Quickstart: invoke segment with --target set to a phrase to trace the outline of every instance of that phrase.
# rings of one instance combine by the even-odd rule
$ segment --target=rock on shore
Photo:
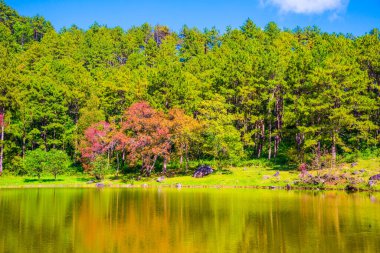
[[[198,168],[195,172],[194,171],[193,177],[197,178],[201,178],[212,173],[213,171],[213,169],[209,166],[203,165],[199,167]]]

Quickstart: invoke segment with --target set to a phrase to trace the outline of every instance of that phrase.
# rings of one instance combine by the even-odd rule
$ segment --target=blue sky
[[[231,0],[123,0],[6,0],[4,1],[22,15],[33,16],[39,14],[51,21],[56,29],[75,24],[82,28],[87,28],[96,21],[109,27],[120,26],[125,29],[147,22],[153,25],[159,24],[168,26],[175,31],[179,31],[184,24],[192,27],[204,28],[217,27],[222,33],[227,26],[240,27],[249,16],[258,26],[263,27],[270,21],[274,21],[282,28],[294,28],[298,25],[302,27],[316,25],[320,27],[323,31],[332,32],[352,33],[357,36],[368,32],[373,28],[380,28],[380,0]]]

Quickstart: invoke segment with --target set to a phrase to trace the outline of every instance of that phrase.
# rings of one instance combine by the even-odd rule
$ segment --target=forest
[[[31,166],[38,177],[44,167],[57,175],[59,166],[71,166],[91,172],[100,177],[104,173],[123,173],[134,171],[149,175],[154,171],[166,172],[171,169],[188,169],[192,161],[214,164],[218,167],[257,159],[274,160],[291,165],[296,169],[300,166],[316,169],[336,166],[339,162],[357,157],[363,152],[379,155],[380,127],[380,31],[375,28],[364,35],[326,33],[315,27],[283,29],[271,21],[262,29],[249,19],[237,29],[229,27],[222,33],[215,28],[201,29],[184,26],[178,33],[166,26],[145,24],[125,30],[119,27],[110,28],[96,23],[86,30],[73,26],[58,31],[42,16],[23,17],[0,0],[0,173],[4,171],[18,175],[26,174]],[[44,165],[37,169],[35,163]]]

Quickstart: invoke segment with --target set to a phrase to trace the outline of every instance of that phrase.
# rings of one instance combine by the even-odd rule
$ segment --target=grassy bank
[[[370,176],[380,173],[380,158],[361,160],[354,166],[350,164],[342,164],[339,168],[332,170],[328,169],[315,171],[310,171],[308,176],[304,178],[300,178],[300,172],[293,170],[279,170],[278,176],[275,175],[277,170],[268,166],[262,166],[228,167],[222,170],[217,170],[212,174],[203,178],[194,178],[190,175],[176,175],[172,177],[164,177],[163,182],[157,182],[157,178],[161,175],[154,175],[149,178],[138,178],[138,175],[129,175],[117,177],[111,175],[106,177],[100,183],[106,186],[113,187],[175,187],[178,183],[183,187],[269,187],[284,188],[288,186],[292,188],[339,189],[344,189],[349,185],[362,190],[380,190],[380,182],[371,187],[368,186],[368,180]],[[70,175],[59,176],[56,181],[50,176],[44,176],[39,179],[28,177],[19,177],[11,175],[3,175],[0,179],[0,188],[18,188],[41,187],[97,187],[96,183],[90,175],[86,174]],[[313,182],[309,178],[316,178],[323,181]]]

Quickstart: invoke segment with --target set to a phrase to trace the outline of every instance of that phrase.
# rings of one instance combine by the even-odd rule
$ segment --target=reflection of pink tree
[[[4,139],[4,132],[5,126],[4,117],[4,113],[0,113],[0,126],[1,130],[0,135],[0,175],[2,174],[3,170],[3,159],[4,143],[3,145]]]

